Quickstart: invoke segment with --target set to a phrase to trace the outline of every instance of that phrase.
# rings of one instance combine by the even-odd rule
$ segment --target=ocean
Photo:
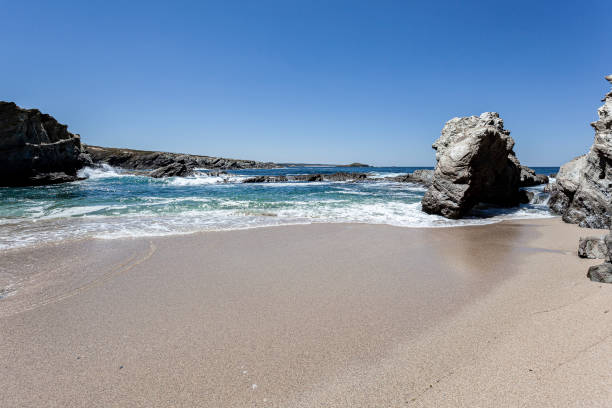
[[[202,168],[193,177],[158,179],[128,174],[105,165],[102,169],[82,169],[81,175],[89,178],[82,181],[57,185],[21,188],[0,188],[0,249],[8,249],[64,240],[91,237],[105,239],[128,237],[169,235],[208,230],[226,230],[268,226],[330,222],[334,223],[347,222],[382,224],[404,227],[447,227],[490,223],[513,218],[538,218],[551,216],[542,193],[543,185],[529,188],[541,197],[538,203],[526,204],[516,208],[478,208],[463,220],[449,220],[442,217],[423,213],[420,208],[420,201],[426,190],[422,185],[384,181],[384,177],[406,174],[426,167],[370,167],[366,168],[326,167],[291,167],[276,169],[250,169],[229,171],[224,175],[214,176]],[[331,174],[340,171],[364,172],[379,180],[364,182],[298,182],[242,184],[242,179],[259,175]],[[558,167],[534,167],[538,174],[549,174],[558,172]]]

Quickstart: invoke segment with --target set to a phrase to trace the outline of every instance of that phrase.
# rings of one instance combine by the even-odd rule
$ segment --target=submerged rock
[[[612,90],[604,98],[604,105],[598,109],[599,120],[591,124],[595,131],[594,142],[588,154],[576,158],[562,166],[556,178],[556,185],[552,190],[549,205],[554,212],[561,215],[565,222],[578,224],[582,227],[597,228],[610,228],[612,224],[612,197],[610,191],[612,184]],[[612,75],[605,78],[612,83]]]
[[[14,103],[0,101],[0,186],[22,186],[54,184],[78,180],[77,171],[85,165],[91,164],[91,159],[83,150],[79,135],[68,132],[67,126],[59,123],[51,115],[41,113],[38,109],[22,109]]]
[[[583,258],[596,259],[606,259],[607,255],[607,247],[604,238],[600,237],[595,237],[591,236],[589,237],[581,237],[579,241],[578,251],[578,255]]]
[[[514,143],[509,131],[504,129],[503,122],[498,113],[486,112],[479,116],[453,118],[445,124],[440,137],[432,146],[436,151],[437,166],[434,171],[431,185],[422,200],[422,208],[426,213],[443,215],[448,218],[459,218],[466,214],[472,207],[480,202],[502,206],[517,206],[522,198],[519,192],[520,178],[520,164],[513,151]]]

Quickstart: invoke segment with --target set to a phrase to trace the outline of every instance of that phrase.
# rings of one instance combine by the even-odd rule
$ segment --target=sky
[[[296,1],[119,1],[28,1],[0,0],[0,98],[51,114],[89,144],[188,153],[277,162],[338,163],[362,162],[377,165],[434,166],[436,157],[431,147],[446,121],[457,116],[477,115],[486,111],[498,111],[516,141],[515,150],[522,163],[533,166],[557,166],[587,151],[594,140],[590,122],[596,120],[601,99],[611,87],[603,78],[612,72],[609,0],[557,1]]]

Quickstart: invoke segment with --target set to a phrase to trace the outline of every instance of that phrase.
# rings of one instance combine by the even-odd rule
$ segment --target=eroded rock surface
[[[551,189],[550,208],[555,212],[561,215],[565,222],[578,224],[582,227],[599,228],[611,228],[612,204],[611,188],[612,184],[612,90],[604,98],[604,105],[598,109],[599,120],[591,124],[595,131],[594,142],[590,150],[586,155],[578,157],[563,165],[557,175],[555,187]],[[612,83],[612,75],[605,78]]]
[[[206,156],[181,154],[153,151],[146,151],[129,149],[113,148],[86,145],[85,148],[92,158],[94,163],[99,164],[107,164],[112,166],[130,170],[152,170],[167,166],[173,163],[181,163],[190,168],[223,169],[266,168],[272,168],[277,166],[273,163],[252,161],[253,160],[240,160]]]
[[[587,273],[588,278],[593,281],[605,283],[612,283],[612,232],[603,238],[605,257],[606,261],[602,264],[590,267]]]
[[[544,184],[548,184],[549,180],[548,176],[540,174],[536,174],[535,170],[532,169],[526,166],[520,165],[520,187],[527,187]]]
[[[84,166],[91,163],[91,159],[83,151],[79,135],[68,132],[67,126],[60,123],[50,115],[41,113],[38,109],[22,109],[14,103],[0,101],[0,186],[21,186],[53,184],[78,180],[77,171]]]
[[[606,259],[607,255],[607,248],[606,243],[603,237],[597,237],[591,236],[589,237],[581,237],[579,241],[578,251],[578,255],[583,258],[596,259]]]
[[[606,263],[590,267],[587,273],[587,277],[591,280],[597,282],[608,283],[612,283],[612,263]]]
[[[486,112],[481,115],[452,119],[445,124],[440,137],[432,146],[436,151],[437,165],[433,174],[432,182],[422,201],[422,208],[426,213],[443,215],[448,218],[459,218],[466,214],[473,206],[481,202],[502,206],[514,206],[519,204],[521,197],[519,190],[521,169],[520,164],[513,151],[514,141],[510,136],[510,132],[504,128],[503,121],[496,112]]]
[[[154,178],[173,177],[186,177],[194,174],[193,168],[189,167],[183,163],[179,162],[175,162],[165,166],[152,171],[149,176]]]
[[[294,175],[286,176],[264,175],[251,177],[243,180],[243,183],[272,183],[292,181],[299,182],[321,182],[337,181],[358,182],[367,180],[367,174],[363,173],[349,172],[336,172],[338,173],[326,174],[314,174]]]

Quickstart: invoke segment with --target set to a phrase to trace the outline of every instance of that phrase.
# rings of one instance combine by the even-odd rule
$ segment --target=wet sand
[[[612,286],[590,282],[585,276],[588,266],[602,262],[577,258],[578,236],[598,234],[554,219],[503,222],[487,226],[427,229],[400,228],[378,225],[330,224],[278,227],[155,238],[77,241],[38,248],[7,251],[0,254],[0,287],[6,288],[0,301],[0,407],[79,406],[158,407],[375,407],[388,406],[459,407],[523,406],[612,407]]]

